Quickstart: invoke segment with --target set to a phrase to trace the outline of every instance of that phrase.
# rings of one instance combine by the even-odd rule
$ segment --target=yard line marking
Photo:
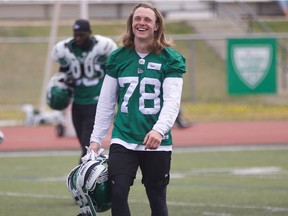
[[[233,169],[232,172],[233,175],[241,175],[245,176],[250,175],[270,175],[277,174],[282,172],[282,168],[278,167],[250,167],[248,168],[241,168]]]
[[[6,176],[0,174],[0,179],[9,180],[17,180],[24,181],[41,182],[65,182],[67,177],[66,176],[54,177],[44,177],[28,176],[10,176],[6,175]]]
[[[235,205],[217,204],[213,204],[195,203],[190,203],[176,202],[172,202],[168,201],[167,203],[168,205],[183,206],[207,207],[224,208],[242,209],[252,209],[267,210],[273,212],[288,212],[288,208],[286,207],[280,207],[262,206],[242,205]]]
[[[282,144],[278,144],[280,145],[275,144],[275,145],[229,145],[220,146],[222,145],[216,146],[201,146],[181,147],[174,147],[173,152],[176,153],[192,153],[211,152],[227,152],[250,151],[256,151],[275,150],[288,150],[288,145]]]
[[[203,176],[210,175],[217,176],[222,175],[245,176],[250,176],[260,178],[265,178],[274,179],[285,178],[288,174],[287,170],[284,170],[280,167],[236,167],[232,168],[194,168],[189,171],[183,171],[171,170],[170,175],[171,179],[178,179],[185,178],[193,176]],[[0,179],[9,179],[18,180],[44,182],[61,182],[66,180],[66,176],[52,176],[48,177],[32,176],[17,176],[1,175],[0,173]],[[141,174],[138,170],[136,178],[141,180]]]
[[[0,158],[4,158],[23,157],[43,157],[47,156],[50,157],[67,156],[78,156],[80,155],[80,151],[76,150],[65,150],[63,151],[28,151],[22,152],[24,151],[17,152],[19,151],[11,152],[0,152]]]
[[[35,198],[39,198],[43,199],[41,198],[54,199],[71,199],[71,196],[52,195],[46,194],[47,195],[41,194],[36,194],[26,193],[10,192],[0,192],[0,196],[5,196],[18,197]]]
[[[194,168],[188,171],[183,171],[171,170],[170,175],[171,179],[178,179],[190,177],[195,176],[205,176],[209,175],[218,176],[223,175],[244,176],[250,176],[254,177],[261,178],[277,179],[284,178],[288,175],[288,171],[280,167],[239,167],[227,168],[229,167],[224,168],[218,167],[220,168]],[[34,176],[22,176],[4,175],[0,174],[0,179],[9,179],[18,180],[44,182],[61,182],[66,180],[66,176],[52,176],[48,177]],[[141,174],[138,170],[136,178],[141,180]]]
[[[243,176],[257,178],[275,179],[279,179],[286,178],[288,174],[288,171],[280,167],[236,167],[230,168],[226,167],[228,168],[192,168],[191,170],[187,171],[183,171],[171,170],[170,174],[171,178],[176,179],[185,178],[195,176],[223,176],[227,175],[232,176]]]
[[[247,145],[215,146],[203,146],[181,147],[174,147],[173,152],[174,153],[191,153],[212,152],[223,152],[230,151],[228,152],[247,151],[254,151],[277,150],[288,150],[288,145],[280,144],[279,145],[275,144],[276,145]],[[51,157],[56,156],[54,157],[61,156],[79,156],[81,151],[77,150],[67,150],[55,151],[51,150],[51,151],[11,151],[0,152],[0,158],[9,157],[42,157],[47,156]],[[104,154],[108,153],[107,149]]]
[[[203,212],[203,215],[212,216],[232,216],[232,214],[222,213],[208,212]]]

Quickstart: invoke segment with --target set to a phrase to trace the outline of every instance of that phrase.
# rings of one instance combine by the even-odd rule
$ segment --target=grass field
[[[238,147],[216,148],[203,147],[199,148],[175,149],[172,160],[171,179],[168,191],[168,203],[171,216],[288,216],[288,147],[282,146],[268,147],[260,146],[243,148]],[[78,206],[74,204],[65,184],[66,175],[76,165],[80,152],[53,152],[31,153],[27,152],[17,153],[0,152],[0,203],[1,215],[34,216],[47,216],[56,215],[66,216],[78,215]],[[144,189],[140,182],[140,176],[138,176],[130,192],[130,204],[132,215],[143,216],[149,215],[149,209]],[[106,212],[98,215],[109,216],[111,212]]]

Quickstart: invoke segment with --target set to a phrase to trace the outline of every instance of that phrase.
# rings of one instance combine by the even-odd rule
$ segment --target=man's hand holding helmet
[[[93,151],[97,154],[98,154],[98,152],[101,147],[101,145],[99,143],[91,141],[89,147],[89,149]]]

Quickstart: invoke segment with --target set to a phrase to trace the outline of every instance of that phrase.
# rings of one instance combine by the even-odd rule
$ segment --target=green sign
[[[277,89],[276,80],[276,39],[268,38],[235,38],[231,39],[228,39],[227,50],[227,65],[228,87],[228,93],[233,94],[242,94],[265,93],[276,93]]]

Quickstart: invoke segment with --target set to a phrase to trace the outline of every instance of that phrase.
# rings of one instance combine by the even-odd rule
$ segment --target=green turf
[[[288,215],[288,148],[279,149],[228,151],[200,151],[185,149],[182,153],[177,149],[173,154],[171,174],[171,179],[168,189],[168,203],[170,216],[199,216],[203,215],[224,216],[284,216]],[[36,157],[19,155],[15,157],[7,157],[4,152],[0,154],[0,203],[1,215],[34,216],[45,216],[58,215],[65,216],[78,215],[78,206],[74,204],[65,184],[65,178],[68,173],[76,164],[78,160],[78,152],[77,154],[56,156],[51,154]],[[150,214],[147,199],[143,187],[140,182],[140,175],[138,175],[130,194],[130,204],[132,215],[145,216]],[[111,212],[106,212],[98,215],[109,216]]]

